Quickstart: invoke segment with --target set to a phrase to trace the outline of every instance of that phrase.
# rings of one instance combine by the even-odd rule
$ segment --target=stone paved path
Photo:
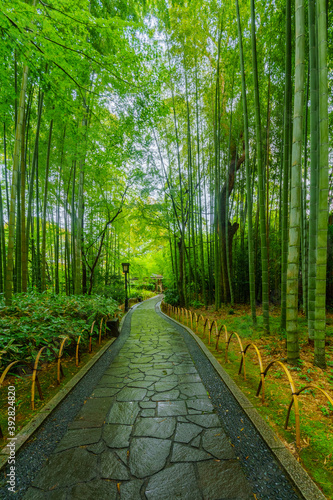
[[[28,500],[50,499],[55,500],[83,499],[110,500],[135,500],[139,499],[158,500],[188,499],[195,500],[245,500],[254,498],[240,465],[214,411],[207,393],[180,334],[155,313],[156,298],[142,304],[133,312],[130,335],[123,348],[98,382],[91,396],[87,400],[44,467],[40,471],[24,498]]]

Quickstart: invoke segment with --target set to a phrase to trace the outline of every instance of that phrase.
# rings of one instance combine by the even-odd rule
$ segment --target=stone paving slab
[[[67,432],[45,466],[41,469],[25,497],[29,500],[44,498],[70,499],[159,500],[187,499],[192,500],[212,500],[229,499],[246,500],[253,495],[239,463],[210,401],[209,396],[180,334],[154,312],[155,300],[149,300],[136,308],[132,316],[131,333],[118,355],[106,370],[93,391],[73,421],[69,424]]]

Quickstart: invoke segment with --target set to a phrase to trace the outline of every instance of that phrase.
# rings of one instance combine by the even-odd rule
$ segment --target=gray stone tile
[[[190,415],[186,418],[190,421],[196,424],[206,428],[212,427],[216,427],[220,426],[220,422],[217,415],[215,414],[206,414],[202,415]]]
[[[58,488],[71,486],[84,481],[89,481],[96,478],[97,472],[97,456],[94,456],[84,449],[80,448],[75,448],[52,455],[43,468],[41,472],[32,483],[32,485],[40,489],[49,490],[53,489],[56,484]]]
[[[91,429],[87,430],[85,429],[69,430],[64,436],[56,448],[55,452],[59,452],[68,449],[72,448],[91,444],[96,443],[100,440],[101,436],[101,429],[100,428],[96,429]]]
[[[160,353],[160,349],[158,348],[153,349],[149,349],[149,348],[148,346],[145,350],[145,354],[148,355],[153,355],[155,361],[155,357],[159,355]]]
[[[145,379],[145,374],[141,371],[134,371],[136,372],[130,371],[127,377],[125,377],[126,384],[128,384],[137,381],[141,381]]]
[[[207,391],[203,384],[201,383],[187,383],[185,384],[179,384],[178,387],[181,392],[185,395],[190,397],[194,396],[207,395]]]
[[[107,450],[101,454],[101,477],[103,478],[122,481],[122,480],[126,480],[130,477],[128,469],[123,464],[116,455],[109,450]]]
[[[152,362],[153,361],[153,357],[151,356],[133,356],[132,360],[131,358],[131,363],[134,364],[142,364],[144,367],[148,362],[148,364]]]
[[[133,354],[139,353],[143,352],[143,350],[141,346],[136,346],[138,347],[132,346],[129,349],[128,346],[132,344],[131,343],[127,341],[125,344],[126,348],[126,354],[130,356],[128,357],[132,357]]]
[[[204,412],[212,412],[214,408],[208,397],[206,398],[193,399],[189,399],[185,402],[188,408],[198,410]]]
[[[140,419],[135,425],[133,431],[133,436],[141,436],[158,438],[165,439],[171,437],[174,432],[176,422],[175,418],[169,417],[163,418],[150,418]]]
[[[117,388],[121,389],[125,385],[124,380],[124,378],[117,378],[105,375],[103,375],[96,386],[96,389],[109,387],[112,388]]]
[[[96,387],[92,394],[92,397],[96,398],[105,397],[111,397],[118,393],[121,389],[120,387]]]
[[[113,398],[89,398],[86,402],[81,409],[75,418],[76,419],[67,426],[71,429],[80,428],[86,428],[101,427],[103,424],[106,416],[113,402]]]
[[[179,378],[179,376],[175,374],[170,374],[172,375],[163,376],[160,380],[160,382],[166,383],[169,382],[178,382]]]
[[[97,455],[98,454],[102,453],[105,449],[106,448],[105,444],[102,440],[97,443],[87,446],[86,448],[88,451],[93,453]]]
[[[72,500],[86,500],[90,499],[107,500],[116,500],[117,494],[117,489],[116,484],[106,480],[95,480],[88,483],[82,483],[77,485],[70,491],[69,498]]]
[[[58,488],[54,490],[47,493],[43,491],[36,488],[30,487],[27,491],[23,498],[26,500],[66,500],[68,497],[68,489],[66,488],[67,489]]]
[[[176,464],[167,468],[150,478],[146,489],[145,494],[148,500],[169,500],[173,499],[186,500],[202,500],[195,475],[193,464]]]
[[[148,408],[156,408],[157,404],[156,402],[148,401],[142,401],[140,402],[139,403],[140,407],[145,409]]]
[[[193,462],[212,459],[212,456],[208,453],[202,450],[197,449],[187,445],[179,443],[175,443],[173,447],[172,457],[171,458],[171,462]]]
[[[139,406],[137,402],[115,402],[110,411],[109,415],[107,416],[106,423],[111,423],[129,425],[133,424],[139,412]]]
[[[198,448],[200,447],[201,440],[201,436],[199,435],[190,442],[191,446]]]
[[[155,415],[155,409],[149,408],[145,409],[144,408],[141,412],[141,417],[154,417]]]
[[[164,401],[177,400],[179,396],[179,391],[177,390],[171,390],[173,391],[168,391],[155,394],[151,397],[152,401]]]
[[[188,423],[188,421],[186,417],[182,416],[178,416],[177,418],[177,422]]]
[[[215,458],[220,459],[234,459],[235,455],[230,443],[226,435],[221,428],[209,429],[204,432],[202,440],[202,445],[205,451],[212,454]]]
[[[130,363],[130,359],[123,357],[122,358],[118,358],[119,360],[120,361],[115,361],[115,360],[111,363],[109,368],[119,368],[128,367],[129,363]],[[117,359],[116,357],[115,359]]]
[[[133,481],[126,482],[122,482],[120,485],[120,498],[124,500],[141,500],[140,490],[142,486],[143,482],[144,481],[138,480],[131,480]]]
[[[195,368],[193,364],[189,365],[186,365],[182,364],[180,365],[175,367],[174,369],[174,373],[178,375],[187,374],[197,374],[197,370]]]
[[[109,370],[108,368],[105,372],[106,375],[110,375],[116,377],[120,377],[124,376],[129,373],[129,368],[128,366],[120,367],[113,367],[111,363]]]
[[[158,416],[177,416],[186,415],[187,411],[186,406],[184,401],[169,401],[167,402],[158,402],[157,411]]]
[[[116,455],[118,456],[125,465],[127,465],[128,458],[129,454],[129,450],[125,448],[126,449],[119,449],[115,450]]]
[[[103,428],[103,438],[108,447],[115,448],[123,448],[129,446],[129,438],[131,434],[132,430],[132,425],[112,424],[105,424]]]
[[[156,382],[154,387],[156,391],[160,392],[169,391],[173,389],[177,386],[178,381],[177,380],[168,382],[165,382],[162,378],[162,381],[158,382]]]
[[[135,477],[142,478],[147,477],[159,471],[164,467],[171,448],[171,441],[144,437],[142,438],[133,438],[130,447],[130,453],[129,464],[131,472]]]
[[[145,372],[148,368],[152,368],[153,367],[153,363],[148,364],[148,363],[144,364],[130,364],[130,368],[132,369],[135,368],[139,369],[139,370],[141,374]]]
[[[206,499],[221,499],[221,492],[223,492],[223,499],[253,500],[253,494],[244,475],[238,462],[230,461],[222,461],[220,462],[212,461],[197,464],[200,481],[200,486],[202,489],[203,497]]]
[[[202,382],[202,381],[199,374],[197,373],[184,373],[180,375],[178,375],[180,384],[185,384],[189,383],[192,384],[198,382]]]
[[[158,363],[154,363],[154,368],[156,368],[158,370],[165,370],[165,369],[169,370],[169,369],[173,370],[174,366],[172,362],[163,362],[165,363],[160,362]]]
[[[142,401],[146,395],[147,391],[147,389],[126,387],[127,388],[124,388],[118,393],[116,397],[117,401]]]
[[[196,425],[192,423],[179,423],[178,422],[175,436],[174,440],[180,442],[184,443],[188,443],[200,433],[202,432],[202,427]]]
[[[147,375],[153,375],[158,377],[162,377],[173,374],[174,373],[174,369],[172,368],[158,369],[160,368],[149,368],[146,372]],[[175,370],[177,368],[176,366]]]
[[[147,388],[151,386],[152,386],[153,382],[151,381],[143,380],[139,380],[137,381],[132,381],[128,383],[128,387],[141,388]]]

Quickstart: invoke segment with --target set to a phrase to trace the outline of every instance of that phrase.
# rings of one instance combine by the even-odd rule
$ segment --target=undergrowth
[[[44,346],[49,346],[42,358],[50,360],[54,358],[53,348],[56,352],[59,347],[61,337],[69,336],[69,340],[66,344],[66,351],[70,353],[74,351],[77,339],[82,333],[81,343],[84,348],[87,344],[92,321],[97,320],[93,334],[97,335],[99,320],[106,315],[112,317],[118,309],[118,303],[111,298],[96,295],[88,296],[76,296],[54,295],[47,292],[41,293],[34,292],[14,295],[11,307],[5,307],[3,296],[0,300],[0,370],[13,361],[20,360],[31,361],[35,358],[38,351]]]

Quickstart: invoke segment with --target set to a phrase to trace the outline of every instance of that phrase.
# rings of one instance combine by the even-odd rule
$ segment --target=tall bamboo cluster
[[[29,5],[18,0],[14,9],[12,3],[6,0],[2,6],[4,15],[3,36],[3,63],[0,77],[2,92],[1,112],[0,219],[0,293],[4,293],[7,307],[11,305],[13,293],[36,291],[73,294],[92,293],[94,286],[108,285],[120,272],[122,257],[127,251],[124,230],[117,220],[127,200],[127,191],[131,181],[131,173],[124,170],[128,162],[133,164],[138,155],[142,159],[140,148],[132,145],[140,142],[134,132],[136,124],[124,116],[131,114],[141,96],[130,81],[126,66],[118,68],[119,75],[108,70],[109,62],[105,62],[104,45],[112,52],[112,43],[106,29],[98,41],[91,27],[99,23],[105,28],[110,21],[113,26],[112,12],[101,12],[97,6],[81,9],[77,20],[78,5],[75,1],[71,6],[73,16],[69,16],[61,9],[55,10],[49,5],[36,5],[35,0]],[[127,42],[126,26],[121,26],[112,41],[119,44],[122,40],[122,54],[113,58],[114,65],[126,56],[133,59],[132,69],[141,70],[142,63]],[[43,21],[37,44],[33,32],[43,16]],[[116,21],[125,22],[127,13],[118,12]],[[129,92],[132,100],[129,105],[124,98]],[[108,93],[108,106],[100,97]],[[113,98],[114,106],[112,113],[109,104]],[[125,88],[116,87],[121,80]],[[32,28],[25,29],[27,21]],[[136,16],[135,10],[129,15]]]
[[[192,18],[180,23],[180,8],[169,8],[167,31],[167,56],[172,98],[169,115],[155,134],[159,143],[159,161],[164,163],[164,171],[167,178],[166,192],[171,199],[169,233],[172,267],[180,305],[213,304],[217,310],[223,305],[250,301],[253,324],[262,312],[264,331],[269,334],[269,305],[281,305],[281,329],[287,333],[288,358],[293,364],[299,359],[298,316],[301,308],[308,317],[309,341],[315,342],[315,363],[325,367],[325,312],[327,292],[326,283],[332,279],[327,271],[327,244],[329,183],[328,170],[328,150],[327,14],[324,3],[309,0],[307,24],[302,1],[286,2],[284,11],[285,23],[278,51],[284,52],[284,65],[276,59],[277,47],[267,49],[268,44],[258,39],[258,31],[262,32],[261,20],[266,29],[276,30],[274,15],[258,5],[259,17],[253,0],[250,10],[236,0],[234,13],[221,6],[206,19],[194,2]],[[277,84],[272,83],[271,68],[279,65],[282,76]],[[206,40],[214,38],[215,48],[208,54],[202,50]],[[194,137],[188,132],[196,126],[197,157],[192,156]],[[209,18],[211,27],[209,37],[204,27]],[[250,21],[251,33],[241,31]],[[235,73],[235,62],[238,58],[240,71]],[[295,11],[295,32],[291,27]],[[179,59],[187,62],[180,69]],[[261,305],[261,311],[256,310],[256,305]],[[193,22],[193,31],[187,28]],[[268,40],[272,34],[264,33]]]

